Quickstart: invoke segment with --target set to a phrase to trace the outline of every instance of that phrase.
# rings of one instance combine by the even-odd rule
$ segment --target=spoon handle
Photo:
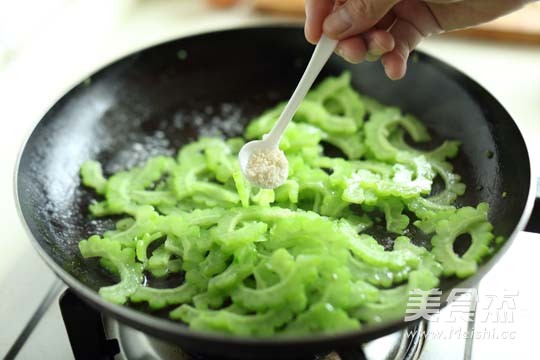
[[[322,35],[315,49],[304,73],[292,96],[288,102],[281,115],[269,134],[264,139],[277,147],[282,135],[297,109],[311,87],[316,78],[327,61],[335,49],[338,41]]]

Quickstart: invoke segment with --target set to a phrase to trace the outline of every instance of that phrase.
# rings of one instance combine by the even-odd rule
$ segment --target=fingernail
[[[381,55],[377,55],[372,52],[370,52],[366,54],[365,60],[369,62],[373,62],[378,60],[380,56]]]
[[[387,62],[386,57],[383,56],[381,59],[381,62],[384,68],[386,69],[387,67]]]
[[[334,12],[328,16],[324,23],[324,30],[331,34],[338,35],[344,32],[351,27],[352,23],[352,19],[346,7],[342,6]]]
[[[362,62],[362,60],[354,60],[348,56],[345,50],[339,46],[338,46],[335,51],[337,55],[341,57],[348,62],[354,64],[358,64]]]
[[[335,51],[337,55],[341,57],[345,60],[349,62],[350,62],[346,55],[346,53],[342,47],[338,45],[338,46]]]
[[[393,80],[389,73],[389,70],[388,70],[385,57],[382,57],[381,60],[381,62],[383,66],[385,73],[389,79]]]
[[[369,49],[368,53],[373,56],[375,57],[379,57],[384,54],[384,50],[382,50],[379,46],[373,45],[368,47]]]

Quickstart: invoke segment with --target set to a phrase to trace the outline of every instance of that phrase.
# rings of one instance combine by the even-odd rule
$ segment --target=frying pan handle
[[[540,178],[537,178],[536,187],[536,198],[532,213],[526,226],[525,231],[531,232],[540,233]]]

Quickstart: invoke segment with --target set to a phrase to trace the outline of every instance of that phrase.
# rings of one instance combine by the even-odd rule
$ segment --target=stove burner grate
[[[76,359],[111,360],[158,360],[162,359],[173,360],[219,360],[214,357],[210,358],[187,353],[177,346],[156,338],[134,329],[111,318],[105,317],[78,298],[69,288],[60,299],[60,308],[74,355]],[[421,334],[427,330],[427,321],[421,321],[396,332],[363,344],[352,350],[334,351],[324,354],[319,354],[305,360],[414,360],[419,358],[425,339]]]

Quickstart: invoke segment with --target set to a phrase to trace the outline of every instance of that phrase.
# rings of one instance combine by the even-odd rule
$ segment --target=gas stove
[[[58,334],[66,337],[75,359],[152,360],[211,360],[216,358],[186,352],[182,348],[151,336],[121,323],[114,319],[103,315],[80,299],[69,289],[65,289],[62,285],[55,285],[42,304],[41,311],[45,313],[60,311],[61,319],[56,319],[64,325],[65,334]],[[431,328],[428,321],[422,320],[401,330],[383,337],[361,344],[352,349],[331,351],[324,353],[318,353],[308,358],[301,359],[332,360],[383,360],[400,359],[413,360],[420,359],[427,338],[423,335]],[[16,352],[24,354],[24,346],[32,346],[24,343],[26,338],[31,338],[35,325],[35,330],[39,331],[39,322],[29,322],[27,331],[8,355],[7,358],[17,356]],[[225,355],[216,359],[232,359]]]
[[[44,342],[54,337],[54,341],[62,340],[61,346],[56,345],[55,353],[61,358],[117,360],[207,360],[216,359],[188,353],[179,347],[156,338],[123,324],[112,318],[103,315],[81,300],[61,283],[57,282],[50,290],[35,315],[29,322],[21,335],[7,354],[6,359],[15,358],[34,358],[40,349],[46,346]],[[467,341],[453,342],[449,339],[429,339],[426,334],[445,333],[444,322],[439,323],[422,320],[396,332],[360,345],[356,348],[315,354],[308,359],[325,360],[385,360],[402,359],[407,360],[439,358],[440,353],[452,354],[457,358],[470,358],[471,343]],[[466,331],[471,325],[464,320],[453,324],[452,331]],[[439,314],[444,318],[450,309],[446,308]],[[220,359],[232,359],[225,354]]]
[[[461,308],[460,313],[472,314],[472,317],[455,316],[455,308],[447,307],[429,321],[424,320],[390,335],[362,344],[352,350],[315,354],[310,358],[320,360],[354,360],[361,359],[372,360],[403,359],[437,360],[503,358],[512,354],[518,358],[530,358],[531,345],[535,343],[535,331],[539,318],[535,306],[540,290],[530,286],[530,277],[521,275],[530,273],[528,255],[540,253],[540,238],[538,234],[522,232],[517,236],[512,246],[502,259],[484,278],[477,287],[478,301],[466,303],[467,309]],[[199,360],[205,358],[195,354],[189,354],[178,347],[148,335],[101,314],[84,303],[58,280],[52,287],[5,358],[32,359],[38,358],[71,359],[156,360],[160,359]],[[468,294],[464,294],[455,303],[463,305],[464,301],[459,301]]]
[[[419,323],[399,331],[364,344],[360,344],[355,348],[344,351],[332,351],[325,353],[315,354],[311,357],[301,359],[328,360],[380,360],[403,359],[412,360],[419,359],[425,340],[420,334],[428,329],[426,320]],[[104,325],[107,336],[116,340],[118,345],[118,353],[114,359],[118,360],[147,359],[192,360],[214,359],[195,354],[190,354],[178,347],[147,335],[124,325],[112,319],[106,319]],[[407,332],[415,336],[406,336]]]

